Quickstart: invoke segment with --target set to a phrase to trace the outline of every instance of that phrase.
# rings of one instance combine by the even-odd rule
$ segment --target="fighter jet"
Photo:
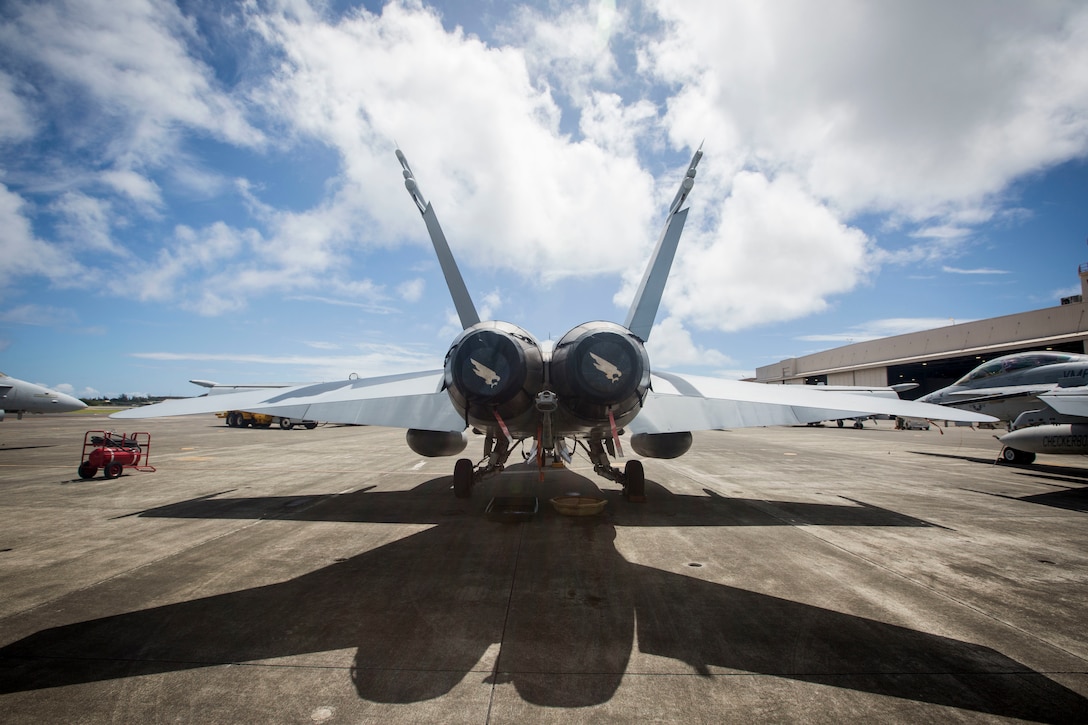
[[[1007,355],[981,364],[951,385],[922,397],[919,401],[944,405],[991,415],[1009,424],[1009,432],[997,439],[1004,445],[1000,455],[1006,463],[1032,463],[1037,453],[1068,454],[1088,454],[1088,360],[1088,355],[1047,351],[1034,351]]]
[[[613,461],[624,456],[622,437],[640,457],[675,458],[689,451],[694,431],[750,426],[789,425],[877,414],[979,423],[994,420],[987,415],[871,395],[749,383],[651,370],[645,342],[649,338],[689,208],[685,207],[703,152],[696,150],[669,208],[659,240],[624,323],[593,321],[575,326],[548,349],[530,333],[513,323],[480,319],[431,204],[426,200],[402,150],[396,149],[406,187],[428,230],[463,330],[450,347],[441,370],[166,402],[113,415],[121,419],[214,412],[228,404],[231,409],[339,423],[405,427],[408,447],[421,456],[455,456],[466,448],[469,432],[482,440],[482,456],[476,461],[461,457],[454,466],[453,489],[457,497],[468,497],[476,483],[503,470],[514,451],[521,450],[526,462],[535,461],[543,477],[545,460],[568,459],[573,449],[583,450],[600,476],[620,484],[628,500],[644,500],[644,472],[641,460],[629,459],[621,470]]]
[[[4,420],[5,414],[15,413],[18,419],[22,419],[24,413],[59,413],[79,410],[88,407],[83,402],[71,396],[0,373],[0,421]]]

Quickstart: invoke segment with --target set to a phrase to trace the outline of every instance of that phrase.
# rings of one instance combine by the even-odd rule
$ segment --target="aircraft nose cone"
[[[58,393],[54,403],[55,409],[59,412],[70,412],[85,409],[87,405],[75,397],[62,393]]]

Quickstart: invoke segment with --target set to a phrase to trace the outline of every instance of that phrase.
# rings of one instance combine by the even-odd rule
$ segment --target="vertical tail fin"
[[[702,144],[694,154],[684,178],[669,208],[668,215],[656,248],[645,272],[626,319],[625,327],[645,342],[652,329],[688,212],[687,208],[681,209],[693,187],[697,166],[702,156]]]
[[[423,217],[461,323],[464,329],[481,322],[479,316],[431,204],[424,199],[405,156],[398,147],[396,155],[402,166],[406,187],[416,205]]]

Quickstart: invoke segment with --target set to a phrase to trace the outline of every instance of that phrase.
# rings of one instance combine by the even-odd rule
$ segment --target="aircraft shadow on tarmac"
[[[465,507],[450,499],[448,479],[435,479],[407,492],[372,492],[374,485],[346,494],[297,495],[282,497],[222,498],[233,489],[126,515],[155,518],[233,519],[263,519],[363,523],[439,523],[466,512]],[[625,505],[615,491],[602,494],[614,500],[609,515],[615,524],[623,526],[774,526],[807,525],[936,527],[929,522],[844,497],[845,504],[775,501],[726,497],[704,488],[704,496],[674,494],[652,481],[647,481],[647,494],[653,502],[645,506]],[[575,488],[569,480],[576,476],[568,474],[567,485],[552,486],[556,491],[539,497],[544,498]],[[593,487],[592,495],[603,495]]]
[[[336,496],[237,499],[201,498],[138,513],[148,517],[274,518],[307,521],[409,521],[439,525],[345,560],[279,583],[45,629],[0,649],[0,694],[235,663],[297,658],[355,647],[351,678],[360,696],[373,702],[412,703],[443,696],[468,677],[482,684],[510,683],[527,702],[554,707],[582,707],[608,702],[628,672],[633,649],[687,663],[694,672],[709,676],[715,668],[780,677],[1015,718],[1052,722],[1088,720],[1088,700],[992,648],[631,563],[615,548],[616,526],[716,526],[787,525],[792,516],[814,525],[927,526],[924,522],[865,505],[815,505],[676,495],[648,480],[646,505],[625,505],[615,491],[605,492],[613,512],[590,518],[565,518],[544,509],[531,523],[505,526],[480,515],[482,501],[450,501],[448,477],[427,482],[409,492],[357,492]],[[569,480],[544,489],[545,496],[570,491]],[[480,664],[494,643],[500,643],[495,663]],[[74,598],[96,596],[93,589],[69,595]]]
[[[966,489],[981,494],[1079,512],[1088,512],[1088,488],[1081,485],[1088,482],[1088,470],[1033,464],[1022,466],[1012,466],[1008,468],[1026,477],[1037,479],[1046,482],[1055,482],[1070,487],[1044,493],[1024,496],[1013,496],[974,489]],[[956,459],[989,465],[1000,465],[991,460],[966,456],[914,451],[919,455]]]
[[[957,454],[937,453],[929,451],[909,451],[916,455],[959,460],[992,466],[997,465],[1003,468],[1031,473],[1052,475],[1059,480],[1074,482],[1088,482],[1088,469],[1035,463],[1027,464],[1007,464],[996,458],[990,458]]]
[[[983,491],[975,489],[966,489],[980,494],[1017,501],[1048,506],[1068,510],[1082,512],[1088,512],[1088,488],[1079,488],[1077,489],[1065,489],[1027,496],[1013,496],[992,492]]]

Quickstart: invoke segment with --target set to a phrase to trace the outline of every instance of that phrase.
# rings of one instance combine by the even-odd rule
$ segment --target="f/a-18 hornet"
[[[624,323],[593,321],[577,325],[551,346],[542,346],[530,332],[506,321],[481,321],[431,204],[425,199],[403,152],[397,150],[406,186],[427,227],[463,329],[445,355],[444,369],[166,402],[113,415],[121,419],[213,412],[227,408],[301,419],[407,428],[407,445],[421,456],[455,456],[466,448],[469,431],[482,438],[482,456],[477,462],[461,457],[454,466],[453,486],[456,496],[465,498],[482,478],[503,471],[513,450],[521,449],[526,461],[535,460],[543,473],[544,460],[568,459],[575,448],[586,452],[597,474],[620,484],[629,500],[644,499],[644,469],[640,460],[630,459],[621,470],[612,462],[624,456],[622,437],[640,458],[673,458],[683,455],[692,445],[692,431],[775,425],[791,425],[876,414],[969,422],[989,422],[990,416],[904,400],[857,393],[817,390],[804,386],[776,386],[652,371],[646,347],[689,208],[685,207],[703,151],[696,151],[669,208],[661,235]]]
[[[60,413],[86,409],[86,404],[74,397],[48,388],[0,373],[0,422],[8,414],[14,413],[20,420],[25,413]]]
[[[921,397],[920,401],[955,407],[991,415],[1009,424],[1009,432],[997,438],[1004,446],[1000,455],[1008,463],[1032,463],[1037,453],[1088,455],[1088,355],[1047,351],[1033,351],[1007,355],[982,363],[951,385]]]

